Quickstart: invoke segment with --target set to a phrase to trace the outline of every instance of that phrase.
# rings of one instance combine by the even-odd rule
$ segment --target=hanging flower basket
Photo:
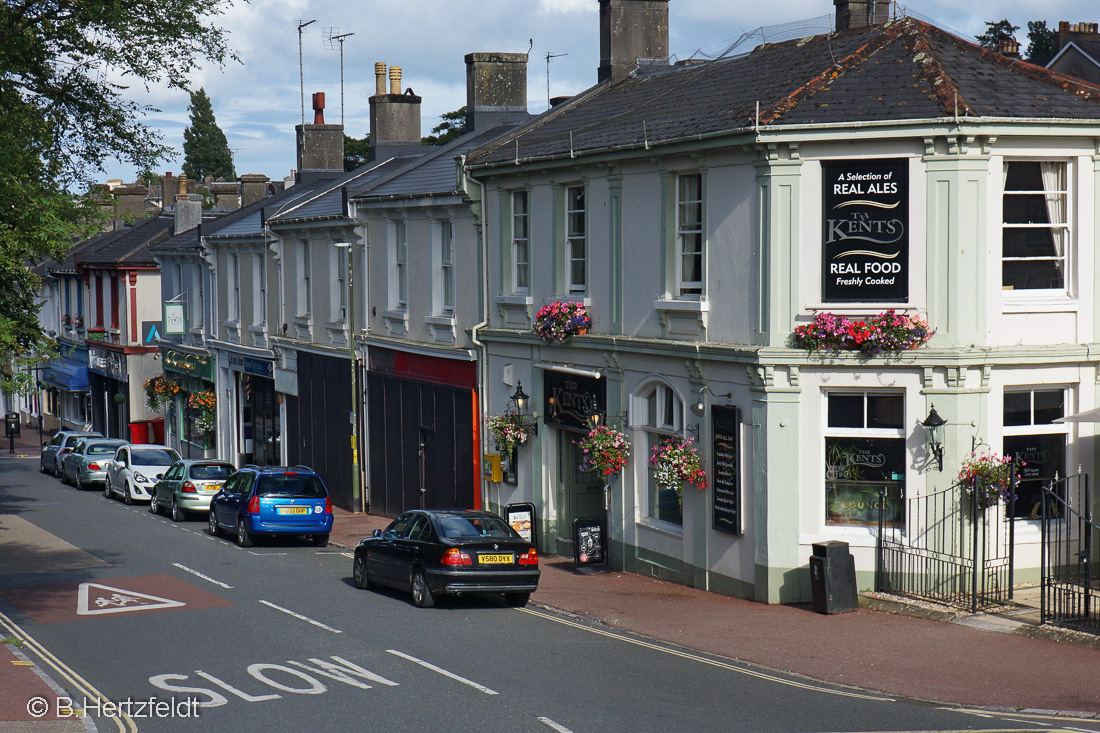
[[[617,474],[622,470],[630,451],[630,442],[625,434],[607,426],[600,426],[593,429],[583,439],[573,442],[582,448],[583,458],[581,471],[598,471],[605,486]]]
[[[193,418],[193,423],[201,432],[212,432],[216,423],[216,395],[212,392],[207,391],[189,394],[187,405],[195,414]]]
[[[958,475],[958,480],[968,498],[977,502],[977,508],[984,509],[1010,499],[1013,470],[1012,458],[989,454],[972,453],[970,457],[964,461]]]
[[[705,472],[700,454],[692,439],[686,439],[678,437],[667,437],[657,446],[653,447],[649,460],[650,465],[655,467],[655,477],[659,485],[675,490],[682,510],[683,500],[683,487],[685,483],[690,483],[698,489],[705,489],[707,485]]]
[[[161,406],[171,401],[175,396],[181,392],[181,387],[176,381],[169,379],[162,375],[158,375],[151,378],[144,383],[144,387],[146,394],[146,403],[150,410],[159,410]]]
[[[866,321],[856,321],[828,312],[818,313],[812,322],[795,328],[792,339],[795,346],[810,351],[827,351],[835,354],[841,351],[858,351],[865,356],[872,357],[888,352],[896,352],[913,349],[926,342],[935,332],[928,323],[916,315],[908,316],[898,314],[892,309],[873,316]]]
[[[78,329],[82,329],[84,324],[83,315],[73,315],[71,318],[71,323],[74,327]]]
[[[528,439],[528,424],[524,417],[514,412],[507,412],[498,416],[488,416],[487,421],[487,427],[494,440],[498,450],[503,455],[510,456],[517,446],[526,443]]]
[[[573,336],[586,333],[591,324],[591,319],[582,303],[574,301],[562,301],[548,304],[539,309],[533,322],[533,328],[536,334],[546,343],[563,343]]]

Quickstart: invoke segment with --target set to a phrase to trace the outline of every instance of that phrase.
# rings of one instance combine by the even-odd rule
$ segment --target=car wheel
[[[219,525],[218,525],[213,507],[211,507],[208,518],[208,531],[212,536],[217,537],[221,535],[222,531]]]
[[[123,496],[124,502],[128,505],[132,505],[134,501],[129,484],[126,484],[124,487]]]
[[[172,521],[177,522],[182,522],[185,518],[185,514],[178,506],[176,499],[173,498],[170,511]]]
[[[61,476],[61,480],[62,484],[67,485],[69,482],[67,472],[62,471]]]
[[[310,538],[313,544],[318,547],[325,547],[329,544],[330,534],[321,534],[319,535],[314,535]]]
[[[524,593],[507,593],[503,595],[507,604],[512,607],[524,607],[528,602],[531,595],[528,591]]]
[[[255,544],[252,536],[245,525],[245,521],[243,518],[238,520],[237,533],[237,544],[241,547],[251,547]]]
[[[107,499],[112,499],[113,497],[112,488],[111,483],[109,478],[106,477],[104,487],[104,497]]]
[[[84,485],[79,474],[78,474],[75,481],[75,487],[77,491],[84,491]]]
[[[55,478],[61,478],[62,475],[60,469],[59,465],[55,462],[53,466],[52,473]]]
[[[414,605],[420,608],[431,608],[435,606],[435,599],[428,584],[423,570],[418,568],[413,573],[411,584],[411,589]]]
[[[47,473],[48,471],[44,463],[40,461],[40,472],[43,473]]]
[[[160,513],[160,508],[157,495],[154,491],[151,497],[149,506],[149,510],[151,513],[158,514]]]
[[[360,555],[356,555],[353,564],[353,581],[355,586],[362,590],[370,589],[374,584],[370,579],[364,558]]]

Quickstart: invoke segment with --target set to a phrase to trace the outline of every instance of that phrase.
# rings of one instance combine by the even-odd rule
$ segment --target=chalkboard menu
[[[741,502],[740,427],[741,423],[739,407],[712,406],[713,473],[712,479],[713,529],[734,534],[742,534]]]
[[[573,525],[574,559],[576,572],[580,574],[591,574],[609,572],[609,562],[607,554],[607,545],[606,522],[603,517],[575,518]]]
[[[535,539],[535,508],[532,503],[508,504],[505,509],[505,518],[508,524],[525,540],[537,546]]]

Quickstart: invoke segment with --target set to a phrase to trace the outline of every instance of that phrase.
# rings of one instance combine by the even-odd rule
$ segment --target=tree
[[[368,134],[363,138],[357,139],[344,135],[344,171],[349,172],[367,163],[369,159],[370,135]]]
[[[423,138],[422,143],[426,145],[444,145],[465,133],[467,112],[466,105],[457,110],[440,115],[442,122],[431,130],[434,134]]]
[[[996,51],[1001,40],[1015,40],[1015,32],[1020,28],[1011,24],[1007,19],[994,22],[990,21],[986,23],[987,28],[986,32],[978,36],[977,39],[982,47]]]
[[[139,119],[148,109],[125,97],[122,79],[186,89],[188,73],[203,59],[220,65],[233,56],[226,46],[224,31],[211,23],[232,0],[169,0],[159,3],[139,3],[134,0],[56,0],[46,3],[29,0],[6,0],[0,7],[0,103],[4,123],[0,133],[0,389],[10,391],[19,387],[11,382],[20,362],[49,350],[50,342],[38,327],[40,281],[30,267],[48,258],[62,259],[71,242],[86,238],[98,230],[99,215],[93,202],[70,193],[87,187],[108,159],[117,158],[144,170],[153,170],[169,153],[158,135]]]
[[[1026,52],[1028,61],[1035,64],[1044,66],[1051,61],[1057,52],[1057,40],[1056,33],[1047,27],[1046,21],[1027,21],[1029,45]]]
[[[183,146],[185,157],[182,170],[190,179],[201,182],[208,176],[215,179],[232,180],[236,178],[231,152],[225,135],[216,122],[210,101],[204,89],[190,92],[191,102],[189,106],[191,125],[183,131]]]

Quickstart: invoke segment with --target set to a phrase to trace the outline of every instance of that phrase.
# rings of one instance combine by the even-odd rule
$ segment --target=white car
[[[107,462],[107,467],[104,494],[107,499],[119,494],[128,505],[136,501],[149,501],[154,486],[170,466],[181,459],[178,453],[169,446],[155,444],[134,444],[121,446],[116,453],[113,460]]]

